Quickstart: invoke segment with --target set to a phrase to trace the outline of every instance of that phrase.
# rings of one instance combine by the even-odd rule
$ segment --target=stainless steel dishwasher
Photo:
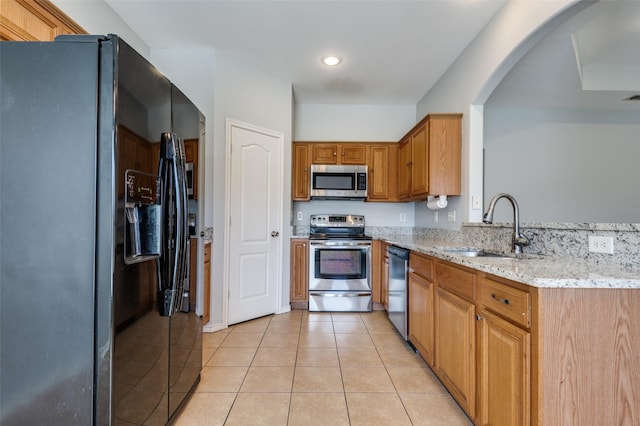
[[[408,332],[407,309],[407,280],[409,264],[409,250],[392,245],[388,247],[389,268],[388,271],[388,317],[402,336],[404,340],[407,340]]]

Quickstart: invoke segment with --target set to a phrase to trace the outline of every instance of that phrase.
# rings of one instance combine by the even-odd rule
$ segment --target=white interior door
[[[283,134],[258,128],[247,124],[227,120],[227,140],[230,147],[228,209],[228,292],[228,324],[233,324],[277,312],[280,289],[282,239],[280,235],[282,219],[281,207],[282,191],[282,168]]]

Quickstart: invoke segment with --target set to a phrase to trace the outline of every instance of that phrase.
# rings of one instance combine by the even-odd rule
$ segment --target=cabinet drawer
[[[411,252],[410,257],[409,265],[412,271],[416,274],[430,281],[433,281],[433,267],[434,263],[433,260],[424,256]]]
[[[436,282],[438,286],[447,289],[453,293],[470,301],[474,301],[475,297],[475,289],[474,287],[476,274],[470,271],[445,263],[439,261],[435,265],[435,272]]]
[[[478,301],[492,311],[524,327],[530,327],[531,296],[529,292],[502,283],[485,277],[481,277],[479,282]]]

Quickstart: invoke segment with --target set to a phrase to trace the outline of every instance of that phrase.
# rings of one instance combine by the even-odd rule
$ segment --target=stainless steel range
[[[365,216],[357,215],[324,214],[311,216],[310,224],[309,283],[309,311],[334,311],[367,312],[372,310],[371,275],[371,254],[372,238],[365,235]]]

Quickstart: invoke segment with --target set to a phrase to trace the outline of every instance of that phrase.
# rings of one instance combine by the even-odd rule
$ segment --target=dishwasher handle
[[[397,246],[392,245],[387,248],[388,255],[392,255],[398,257],[404,260],[408,260],[409,256],[410,250],[405,249]]]

